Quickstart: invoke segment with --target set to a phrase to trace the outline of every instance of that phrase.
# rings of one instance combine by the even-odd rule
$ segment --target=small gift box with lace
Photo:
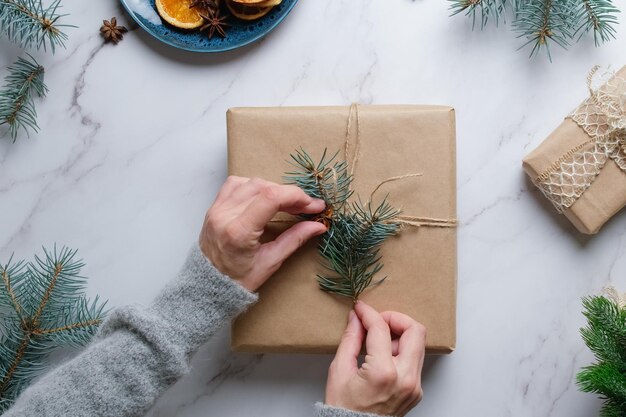
[[[524,169],[534,183],[555,207],[558,212],[564,214],[581,233],[588,234],[596,234],[607,221],[626,205],[626,66],[616,73],[600,74],[596,66],[591,72],[588,78],[590,96],[570,114],[556,130],[536,149],[523,160]]]

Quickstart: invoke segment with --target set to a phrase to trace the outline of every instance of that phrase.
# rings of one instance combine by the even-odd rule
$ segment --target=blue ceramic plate
[[[156,12],[155,0],[121,0],[121,2],[131,16],[141,27],[158,40],[177,48],[197,52],[220,52],[238,48],[258,40],[275,28],[287,15],[298,0],[284,0],[280,5],[276,6],[266,15],[258,20],[249,22],[230,17],[227,22],[233,26],[227,27],[227,38],[221,38],[218,34],[209,40],[206,32],[179,30],[163,22]]]

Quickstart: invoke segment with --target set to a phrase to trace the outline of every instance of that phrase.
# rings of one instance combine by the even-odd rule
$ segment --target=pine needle
[[[48,90],[44,82],[44,68],[36,62],[34,58],[28,54],[28,59],[20,58],[12,65],[8,67],[9,74],[5,78],[5,83],[0,92],[0,125],[8,125],[8,134],[15,143],[20,129],[24,130],[28,135],[30,130],[37,132],[39,129],[37,122],[37,116],[34,97],[43,97],[47,94]]]
[[[0,31],[10,40],[18,44],[23,48],[50,49],[53,54],[58,46],[64,47],[67,36],[61,29],[72,26],[59,24],[59,19],[67,15],[59,14],[60,0],[54,0],[49,6],[44,6],[42,0],[0,0]]]
[[[84,293],[87,280],[79,274],[83,263],[75,258],[77,252],[63,247],[59,252],[56,247],[51,251],[44,250],[44,257],[36,257],[34,262],[13,262],[11,258],[8,263],[0,268],[0,413],[6,410],[28,384],[47,367],[46,359],[57,348],[63,346],[81,347],[88,343],[95,334],[104,316],[104,304],[97,297],[89,302]]]

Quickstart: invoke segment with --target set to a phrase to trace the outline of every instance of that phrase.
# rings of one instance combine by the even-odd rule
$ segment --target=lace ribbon
[[[588,73],[587,82],[590,96],[568,116],[589,135],[589,140],[566,152],[534,180],[535,184],[552,203],[559,213],[563,213],[576,202],[591,185],[599,174],[609,159],[613,160],[622,171],[626,172],[626,80],[612,73],[606,73],[596,78],[600,66],[596,66]],[[593,86],[600,84],[600,88]]]

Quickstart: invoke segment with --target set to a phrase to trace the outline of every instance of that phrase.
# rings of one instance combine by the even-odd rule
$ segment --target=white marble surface
[[[136,28],[117,46],[103,44],[97,32],[102,20],[116,14],[129,24],[115,0],[63,0],[67,21],[80,27],[69,31],[68,49],[51,56],[36,54],[46,66],[50,96],[38,105],[42,133],[16,143],[0,140],[0,259],[28,257],[42,245],[63,244],[80,249],[91,293],[110,299],[110,306],[148,302],[177,271],[226,172],[225,112],[230,106],[372,103],[420,103],[453,105],[457,111],[458,147],[459,272],[458,279],[458,348],[451,356],[428,359],[424,374],[425,399],[410,416],[446,417],[455,416],[596,416],[600,403],[593,395],[578,393],[573,380],[578,369],[593,360],[577,332],[583,321],[580,298],[610,284],[626,290],[625,213],[618,215],[594,238],[583,237],[556,214],[529,184],[521,171],[521,158],[542,140],[585,95],[584,77],[593,64],[626,65],[626,27],[618,27],[618,39],[597,50],[588,40],[566,52],[553,49],[554,62],[527,58],[527,50],[516,52],[520,42],[506,27],[472,32],[469,20],[450,18],[445,1],[406,1],[302,0],[278,29],[259,44],[221,55],[199,55],[170,49]],[[226,415],[311,416],[311,404],[322,397],[329,356],[232,355],[229,351],[225,332],[198,353],[191,372],[155,405],[149,417]],[[2,41],[0,59],[2,68],[16,58],[19,49]],[[616,2],[626,11],[626,1]]]

